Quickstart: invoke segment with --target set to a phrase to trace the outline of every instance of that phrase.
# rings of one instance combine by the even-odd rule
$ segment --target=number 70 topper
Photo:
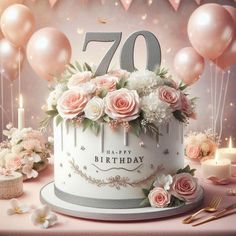
[[[124,44],[121,51],[120,60],[120,68],[131,72],[135,71],[134,60],[134,50],[135,42],[138,36],[143,36],[146,42],[147,54],[147,61],[146,68],[151,71],[154,71],[156,67],[161,64],[161,50],[160,45],[158,40],[154,34],[148,31],[137,31],[130,35]],[[83,47],[83,51],[86,51],[87,46],[89,42],[114,42],[111,47],[105,55],[99,65],[95,73],[95,76],[103,75],[107,73],[109,66],[114,55],[119,45],[121,40],[122,34],[121,32],[89,32],[85,34],[85,39]]]

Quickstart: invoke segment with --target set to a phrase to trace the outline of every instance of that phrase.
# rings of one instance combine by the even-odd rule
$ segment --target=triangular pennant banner
[[[120,1],[122,4],[125,10],[128,11],[129,8],[132,3],[133,0],[120,0]]]
[[[181,0],[169,0],[170,3],[176,12],[178,10]]]

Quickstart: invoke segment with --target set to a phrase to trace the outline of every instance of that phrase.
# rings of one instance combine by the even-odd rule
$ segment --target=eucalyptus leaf
[[[150,203],[148,198],[144,198],[146,199],[142,200],[140,204],[139,203],[140,207],[146,207],[150,206]]]
[[[56,126],[58,126],[63,120],[63,118],[58,114],[55,118]]]
[[[58,111],[56,110],[50,110],[46,111],[46,114],[52,117],[56,116],[58,113]]]

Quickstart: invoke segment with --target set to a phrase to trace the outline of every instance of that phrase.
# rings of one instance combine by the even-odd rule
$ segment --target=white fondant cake
[[[120,127],[114,131],[105,123],[100,125],[100,131],[97,136],[90,130],[83,131],[83,127],[74,125],[65,121],[57,125],[54,118],[55,172],[55,192],[58,197],[69,202],[94,207],[117,208],[125,208],[138,207],[143,198],[145,197],[142,191],[143,188],[149,188],[156,176],[161,170],[167,174],[173,174],[184,165],[183,144],[183,123],[173,118],[168,124],[162,125],[159,129],[160,134],[157,140],[150,136],[143,133],[138,137],[131,133],[127,133],[124,127]]]

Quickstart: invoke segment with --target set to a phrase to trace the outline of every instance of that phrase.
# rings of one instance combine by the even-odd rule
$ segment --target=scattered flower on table
[[[40,131],[29,128],[24,128],[20,130],[11,126],[11,124],[7,124],[7,130],[3,131],[4,135],[8,138],[0,144],[0,167],[2,171],[8,172],[15,171],[19,172],[23,174],[24,179],[35,178],[38,176],[38,172],[46,166],[51,155],[51,150],[52,144],[46,141],[45,140],[43,135]]]
[[[198,161],[203,161],[210,158],[213,158],[218,145],[218,141],[216,135],[214,135],[210,129],[203,132],[192,132],[186,137],[184,142],[185,148],[185,155],[188,159]]]
[[[39,225],[41,227],[46,229],[47,228],[54,225],[57,221],[57,216],[51,212],[49,207],[46,205],[44,205],[34,210],[30,218],[34,225]]]
[[[160,208],[167,207],[171,207],[185,204],[185,203],[194,201],[199,197],[201,193],[201,189],[197,182],[197,179],[193,176],[195,169],[191,169],[190,166],[186,166],[186,167],[177,171],[173,176],[169,175],[165,175],[161,173],[158,175],[149,189],[142,189],[145,196],[145,199],[141,202],[140,206],[150,206]]]
[[[19,214],[27,213],[30,209],[31,208],[27,205],[20,204],[20,202],[16,199],[12,199],[11,198],[10,203],[11,208],[7,209],[7,213],[8,215]]]

